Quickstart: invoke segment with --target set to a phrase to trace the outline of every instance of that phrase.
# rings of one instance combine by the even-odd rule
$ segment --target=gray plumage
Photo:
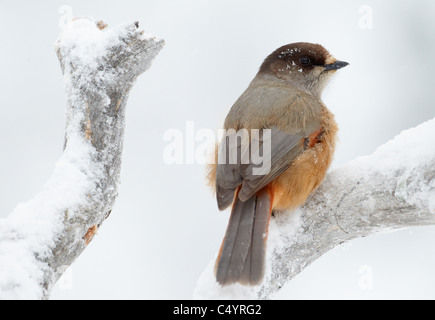
[[[211,171],[216,189],[218,208],[222,210],[233,204],[230,220],[216,265],[216,279],[220,284],[225,285],[237,282],[254,285],[259,283],[264,276],[266,244],[270,216],[273,209],[293,208],[302,204],[322,180],[331,162],[337,128],[332,115],[323,104],[320,98],[323,89],[333,73],[348,64],[332,57],[327,50],[318,44],[302,43],[294,43],[279,48],[265,59],[258,73],[249,86],[232,107],[226,118],[224,126],[227,132],[220,144],[218,162]],[[261,133],[257,138],[257,130]]]

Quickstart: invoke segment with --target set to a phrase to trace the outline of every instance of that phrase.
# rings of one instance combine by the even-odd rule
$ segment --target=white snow
[[[55,166],[54,172],[42,191],[31,201],[18,205],[8,218],[0,220],[0,300],[9,299],[41,299],[43,294],[40,284],[43,280],[43,270],[48,267],[42,264],[38,258],[46,258],[55,242],[56,236],[62,229],[62,221],[67,218],[71,219],[73,211],[66,212],[64,208],[74,208],[77,203],[95,189],[92,177],[88,176],[83,172],[99,172],[98,168],[93,167],[89,157],[92,153],[89,145],[80,140],[74,143],[70,143],[64,154]]]
[[[71,28],[67,28],[63,29],[55,46],[60,46],[62,50],[66,50],[70,51],[69,56],[73,59],[77,59],[81,61],[81,65],[87,68],[96,68],[98,59],[106,54],[109,47],[115,44],[120,44],[120,38],[125,38],[127,33],[136,28],[132,23],[126,23],[117,27],[116,28],[117,32],[113,32],[113,29],[107,29],[100,30],[93,19],[87,18],[79,18],[81,19],[76,19],[71,22]],[[146,40],[149,36],[143,33],[142,37]],[[123,28],[124,24],[128,28]]]
[[[62,156],[56,164],[51,177],[44,187],[42,192],[29,202],[18,205],[8,218],[0,220],[0,300],[11,299],[42,299],[44,292],[40,284],[44,282],[44,270],[49,267],[40,261],[49,255],[59,234],[63,231],[63,219],[75,219],[80,213],[79,207],[83,200],[97,191],[96,182],[97,178],[104,171],[91,159],[94,155],[94,149],[81,133],[85,107],[73,91],[71,104],[82,108],[71,113],[67,113],[68,125],[67,130],[68,144]],[[74,20],[71,28],[63,31],[57,43],[58,48],[63,51],[70,50],[69,59],[82,60],[74,63],[89,68],[95,67],[96,59],[104,54],[108,45],[113,45],[114,41],[119,37],[119,33],[111,33],[99,30],[93,21],[85,19]],[[67,89],[71,84],[66,82]],[[68,68],[69,60],[65,62]]]
[[[411,205],[417,205],[428,208],[435,213],[435,179],[428,181],[421,169],[422,167],[433,168],[435,163],[435,118],[421,124],[414,128],[403,131],[393,139],[378,148],[372,155],[358,158],[350,162],[340,169],[346,175],[352,175],[356,173],[364,172],[368,175],[382,176],[398,176],[399,183],[395,191],[396,197],[399,197]]]
[[[202,300],[219,300],[242,299],[251,300],[257,298],[257,292],[259,288],[258,286],[244,286],[239,284],[235,284],[223,287],[215,280],[214,271],[215,259],[213,259],[208,265],[198,280],[196,288],[193,295],[193,299]]]
[[[99,185],[106,175],[106,171],[103,167],[105,163],[110,163],[115,155],[114,150],[108,147],[97,153],[83,131],[83,126],[89,122],[90,105],[89,96],[98,101],[98,106],[107,107],[111,102],[106,92],[107,86],[117,86],[119,79],[116,72],[126,72],[122,67],[112,66],[106,70],[102,68],[113,53],[128,52],[132,50],[126,40],[134,35],[143,40],[151,38],[137,29],[135,23],[126,23],[112,29],[99,29],[94,21],[88,18],[73,19],[63,28],[55,47],[62,61],[67,98],[67,125],[66,132],[67,144],[63,154],[56,164],[51,177],[41,192],[28,202],[17,206],[7,219],[0,219],[0,300],[9,299],[40,299],[46,296],[42,284],[46,284],[45,278],[51,275],[47,260],[51,255],[57,240],[63,235],[66,221],[68,226],[68,235],[75,232],[71,238],[75,241],[70,247],[78,246],[83,236],[81,228],[74,231],[72,226],[88,218],[83,212],[91,202],[98,202],[104,195]],[[105,195],[115,190],[114,185],[107,185],[104,190]],[[65,266],[56,266],[59,270]]]
[[[423,162],[432,162],[435,155],[435,118],[421,124],[413,128],[405,130],[388,142],[378,148],[372,155],[358,158],[348,164],[357,166],[362,165],[365,167],[373,167],[374,170],[385,172],[388,174],[398,169],[405,167],[410,168],[418,166]]]

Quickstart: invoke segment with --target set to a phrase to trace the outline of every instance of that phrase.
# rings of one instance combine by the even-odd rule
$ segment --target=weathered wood
[[[85,249],[110,213],[116,199],[120,176],[125,120],[125,110],[129,92],[138,76],[149,68],[153,60],[163,47],[165,41],[143,34],[137,22],[127,23],[109,30],[102,21],[96,22],[86,18],[74,19],[62,32],[55,46],[65,80],[67,103],[64,153],[58,162],[54,173],[42,192],[33,200],[19,207],[6,219],[0,220],[0,264],[23,266],[23,270],[8,270],[10,277],[5,276],[5,283],[0,282],[0,298],[33,299],[48,298],[51,288],[66,269]]]

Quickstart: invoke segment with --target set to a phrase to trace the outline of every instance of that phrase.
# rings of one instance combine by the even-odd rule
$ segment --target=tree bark
[[[363,237],[376,233],[414,226],[435,225],[435,149],[432,144],[435,139],[435,118],[415,128],[403,132],[391,141],[380,147],[370,156],[362,157],[330,172],[322,183],[319,189],[311,196],[303,207],[293,212],[275,213],[275,217],[271,222],[268,242],[267,269],[263,284],[256,287],[245,287],[238,285],[220,287],[216,282],[213,275],[213,261],[201,275],[193,298],[204,299],[271,299],[276,292],[306,267],[332,248],[356,238]]]
[[[112,29],[107,29],[105,24],[85,18],[74,19],[62,32],[54,47],[60,61],[66,87],[67,102],[66,117],[66,129],[64,151],[43,191],[28,203],[19,205],[7,219],[0,220],[0,299],[45,299],[49,297],[50,290],[65,270],[84,250],[111,212],[117,193],[120,176],[125,120],[125,111],[128,95],[137,77],[149,68],[153,60],[163,47],[165,41],[143,34],[137,22],[127,23]]]

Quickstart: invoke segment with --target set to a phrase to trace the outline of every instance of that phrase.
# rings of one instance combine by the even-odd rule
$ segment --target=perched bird
[[[225,120],[224,128],[234,133],[225,135],[217,149],[216,162],[210,166],[209,179],[211,184],[215,189],[219,209],[223,210],[232,205],[232,211],[224,239],[215,266],[216,279],[222,286],[236,282],[252,285],[259,284],[263,278],[265,266],[265,253],[269,222],[272,213],[295,208],[303,204],[309,196],[321,183],[332,160],[335,146],[337,127],[333,114],[326,108],[321,99],[323,89],[335,71],[348,65],[348,62],[338,61],[321,45],[301,42],[289,44],[278,48],[264,60],[257,74],[248,87],[232,107]],[[242,154],[260,150],[267,142],[270,148],[262,153],[270,152],[269,157],[264,157],[263,170],[254,174],[255,168],[259,169],[259,164],[250,156],[245,158]],[[229,143],[230,136],[241,130],[247,131],[251,139],[241,138],[234,143]],[[264,131],[257,139],[257,147],[253,147],[252,133],[255,129]],[[227,155],[236,152],[237,157]]]

